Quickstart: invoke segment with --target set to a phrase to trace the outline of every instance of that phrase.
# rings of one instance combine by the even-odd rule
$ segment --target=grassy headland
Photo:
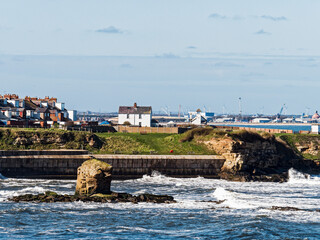
[[[188,154],[195,154],[199,155],[214,154],[212,150],[207,149],[205,145],[195,141],[187,142],[180,141],[184,135],[172,134],[160,134],[156,133],[152,134],[124,133],[101,133],[95,134],[84,132],[68,131],[53,129],[0,129],[0,150],[15,150],[34,149],[38,150],[55,149],[85,149],[94,153],[105,154],[111,154],[115,153],[126,154],[148,154],[152,153],[157,154],[175,154],[179,155]]]
[[[217,154],[203,142],[208,141],[213,138],[222,138],[226,137],[241,141],[252,142],[263,139],[276,138],[284,142],[298,154],[307,159],[320,160],[320,135],[294,134],[275,134],[252,132],[241,130],[230,131],[221,129],[214,129],[209,127],[207,128],[195,128],[183,134],[176,134],[154,133],[150,134],[128,133],[98,133],[94,134],[86,132],[69,131],[54,129],[0,129],[0,150],[16,150],[33,149],[37,150],[58,149],[85,149],[91,152],[101,154],[112,154],[116,153],[121,154],[170,154],[177,155],[194,154],[198,155]]]

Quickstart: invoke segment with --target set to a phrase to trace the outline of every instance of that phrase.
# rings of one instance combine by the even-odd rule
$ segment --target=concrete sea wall
[[[225,159],[220,156],[208,155],[89,155],[87,151],[58,150],[56,151],[0,151],[0,173],[5,176],[10,177],[43,178],[75,179],[78,167],[91,156],[108,163],[113,166],[113,179],[122,179],[139,178],[146,174],[151,174],[154,170],[172,177],[193,177],[200,176],[213,178],[217,178],[221,168],[224,163]]]

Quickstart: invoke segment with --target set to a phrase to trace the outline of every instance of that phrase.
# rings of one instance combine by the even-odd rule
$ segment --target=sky
[[[107,0],[11,0],[0,2],[0,94],[9,93],[16,93],[22,96],[55,96],[70,109],[109,112],[118,110],[119,105],[132,105],[136,102],[140,105],[152,106],[154,111],[166,108],[173,112],[177,112],[180,104],[183,111],[195,110],[199,108],[219,113],[239,113],[238,98],[242,98],[242,112],[247,113],[277,114],[285,103],[288,113],[300,114],[304,112],[312,113],[320,108],[318,99],[320,83],[320,29],[316,26],[320,21],[320,0],[227,0],[223,1],[213,0],[119,0],[115,1]]]

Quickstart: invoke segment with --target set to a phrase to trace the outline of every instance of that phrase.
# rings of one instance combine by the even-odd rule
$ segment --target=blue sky
[[[277,113],[285,102],[288,107],[288,113],[303,113],[308,108],[312,111],[318,110],[318,103],[320,48],[320,31],[316,24],[320,21],[320,1],[314,0],[301,1],[289,0],[276,1],[268,0],[232,0],[220,1],[170,0],[121,1],[95,0],[90,1],[74,0],[12,0],[0,2],[0,93],[16,92],[20,95],[56,96],[70,107],[80,110],[107,111],[116,111],[119,105],[130,105],[135,101],[142,105],[152,105],[155,111],[167,105],[171,111],[177,111],[180,103],[186,111],[205,106],[215,112],[222,112],[223,107],[227,112],[234,113],[238,111],[238,98],[243,97],[243,111],[247,113]]]

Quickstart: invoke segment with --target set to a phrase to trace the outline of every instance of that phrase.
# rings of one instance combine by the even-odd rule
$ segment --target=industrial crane
[[[279,120],[283,111],[283,110],[287,108],[285,103],[284,105],[283,103],[283,105],[280,110],[280,111],[277,115],[277,120]]]

